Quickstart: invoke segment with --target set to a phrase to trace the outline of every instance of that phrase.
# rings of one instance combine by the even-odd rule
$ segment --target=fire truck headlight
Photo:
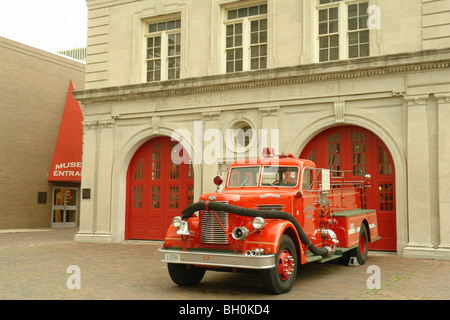
[[[236,227],[232,232],[232,237],[236,240],[243,240],[249,235],[249,231],[247,228],[243,227]]]
[[[178,235],[185,236],[189,236],[190,234],[188,221],[182,221],[179,230],[177,232]]]
[[[181,227],[182,221],[181,217],[179,216],[177,216],[173,218],[172,223],[173,226],[178,229]]]
[[[255,217],[252,222],[253,228],[257,230],[259,230],[263,228],[264,227],[265,221],[262,217]]]

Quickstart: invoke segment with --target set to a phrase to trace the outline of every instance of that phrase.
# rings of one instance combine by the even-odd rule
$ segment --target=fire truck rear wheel
[[[366,263],[368,252],[368,239],[369,239],[366,225],[363,222],[360,228],[359,238],[359,242],[358,247],[355,248],[350,251],[346,252],[340,259],[340,262],[344,264],[344,265],[348,265],[349,262],[352,257],[356,258],[360,266]]]
[[[193,266],[184,264],[168,263],[168,268],[169,274],[171,278],[177,285],[182,286],[190,286],[198,284],[203,278],[206,270],[202,268],[198,268]]]
[[[287,235],[283,235],[281,239],[278,251],[276,255],[276,264],[274,268],[264,270],[262,275],[264,287],[268,290],[269,293],[276,294],[281,294],[289,292],[294,284],[296,279],[298,266],[297,265],[297,255],[295,246],[293,240]]]
[[[368,233],[366,225],[363,223],[361,226],[359,240],[359,244],[357,254],[357,258],[360,265],[362,265],[366,262],[368,253]]]

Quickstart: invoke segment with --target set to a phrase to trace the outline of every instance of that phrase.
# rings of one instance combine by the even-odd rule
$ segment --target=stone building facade
[[[87,54],[86,90],[75,92],[75,98],[85,105],[82,187],[88,196],[81,200],[81,221],[76,240],[114,242],[130,239],[159,239],[171,218],[182,206],[198,198],[201,193],[213,191],[212,178],[236,156],[236,141],[222,144],[215,161],[193,161],[187,168],[178,167],[170,161],[171,139],[175,135],[194,160],[209,152],[212,140],[204,134],[210,129],[219,129],[225,138],[229,129],[254,129],[253,133],[278,132],[265,141],[256,134],[244,136],[241,143],[244,149],[256,144],[258,151],[272,143],[279,151],[313,159],[320,165],[353,171],[357,168],[373,176],[372,206],[377,209],[386,244],[376,249],[394,251],[403,256],[450,258],[450,252],[450,134],[450,1],[413,0],[403,1],[374,0],[248,1],[224,0],[166,1],[144,0],[87,0],[89,11],[89,36]],[[167,178],[157,181],[154,174],[161,174]],[[171,173],[178,169],[176,179]]]

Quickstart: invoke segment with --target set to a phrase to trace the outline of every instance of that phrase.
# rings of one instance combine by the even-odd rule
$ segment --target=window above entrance
[[[146,38],[146,75],[147,82],[154,82],[158,81],[178,79],[180,78],[181,61],[181,19],[176,17],[172,17],[164,20],[159,19],[147,22],[145,38]]]
[[[369,5],[370,2],[333,0],[317,0],[317,25],[318,53],[318,61],[321,62],[352,58],[365,57],[370,55]]]
[[[225,66],[226,73],[230,73],[243,71],[263,69],[267,68],[267,45],[268,41],[267,12],[267,4],[261,4],[248,7],[230,8],[226,10],[224,25],[225,25]]]

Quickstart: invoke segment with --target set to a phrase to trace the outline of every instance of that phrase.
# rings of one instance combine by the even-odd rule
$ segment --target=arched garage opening
[[[367,206],[377,210],[378,225],[381,240],[369,245],[371,250],[396,251],[397,242],[396,233],[395,182],[395,170],[391,155],[385,144],[372,132],[357,126],[340,126],[323,131],[311,140],[302,151],[300,157],[309,159],[315,162],[318,167],[349,171],[350,177],[359,179],[367,173],[371,175],[372,187],[368,189],[367,200]]]
[[[184,162],[172,161],[172,159],[184,158],[184,149],[174,148],[179,142],[171,141],[171,137],[158,137],[148,141],[138,149],[131,161],[128,169],[127,178],[126,223],[125,239],[154,240],[163,240],[166,232],[174,216],[179,215],[184,208],[193,202],[194,194],[194,177],[192,164]],[[178,156],[171,157],[172,152],[179,152]]]

